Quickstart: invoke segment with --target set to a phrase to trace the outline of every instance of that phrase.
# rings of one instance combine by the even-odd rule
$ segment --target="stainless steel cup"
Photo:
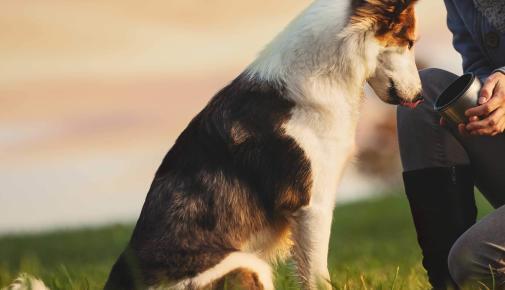
[[[478,101],[481,84],[478,78],[472,73],[468,73],[461,76],[446,89],[442,93],[437,99],[434,106],[435,111],[439,112],[444,118],[457,124],[462,123],[467,123],[468,119],[465,115],[465,111],[478,105]]]

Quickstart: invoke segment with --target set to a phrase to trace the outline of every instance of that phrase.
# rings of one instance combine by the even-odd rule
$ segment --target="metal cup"
[[[478,100],[481,84],[478,78],[472,73],[468,73],[461,76],[446,89],[442,93],[437,99],[434,106],[435,111],[439,112],[444,118],[457,124],[462,123],[467,123],[468,119],[465,115],[465,111],[478,105]]]

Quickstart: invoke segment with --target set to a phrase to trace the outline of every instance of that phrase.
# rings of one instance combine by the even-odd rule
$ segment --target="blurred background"
[[[137,218],[157,166],[180,132],[209,99],[248,65],[267,42],[311,1],[305,0],[257,0],[253,1],[205,0],[136,1],[114,0],[66,1],[62,0],[26,1],[0,0],[0,160],[0,233],[32,231],[133,221]],[[359,155],[346,174],[339,194],[341,202],[365,198],[401,187],[401,172],[396,139],[395,108],[382,103],[369,92],[364,108],[358,134]],[[421,38],[416,47],[420,67],[434,66],[460,73],[460,58],[451,45],[451,36],[445,25],[445,7],[441,1],[420,1],[417,7]]]

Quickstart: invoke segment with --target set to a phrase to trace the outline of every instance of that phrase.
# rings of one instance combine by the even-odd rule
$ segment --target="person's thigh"
[[[451,250],[449,257],[449,269],[454,280],[461,286],[468,284],[472,286],[479,286],[479,283],[483,283],[490,288],[494,284],[497,289],[505,289],[505,205],[486,217],[472,227],[458,239]]]
[[[442,91],[450,85],[457,77],[456,75],[441,69],[427,69],[420,72],[425,102],[414,109],[398,107],[397,113],[398,133],[401,157],[404,171],[408,171],[433,167],[448,167],[456,165],[471,164],[474,174],[476,186],[496,208],[505,204],[505,134],[492,137],[476,136],[464,137],[460,135],[455,125],[439,126],[440,115],[433,109],[433,104]]]

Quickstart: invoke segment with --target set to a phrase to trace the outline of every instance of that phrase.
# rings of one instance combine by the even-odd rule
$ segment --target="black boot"
[[[475,203],[473,175],[470,166],[455,166],[444,168],[429,168],[406,172],[403,174],[405,189],[410,205],[419,243],[423,254],[423,266],[427,271],[429,280],[434,289],[458,289],[449,274],[447,259],[450,249],[459,236],[475,223],[477,211]]]

